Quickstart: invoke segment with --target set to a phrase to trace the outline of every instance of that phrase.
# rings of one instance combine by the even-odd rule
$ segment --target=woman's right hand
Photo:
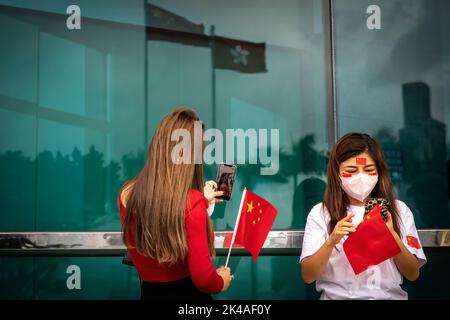
[[[354,216],[354,214],[353,213],[348,215],[344,218],[342,220],[338,221],[333,231],[327,240],[327,241],[331,242],[333,246],[339,243],[340,241],[344,236],[356,231],[355,226],[352,222],[352,220]]]
[[[223,284],[222,292],[227,290],[233,278],[232,277],[230,268],[222,266],[216,270],[219,276],[221,276],[223,280],[224,286]]]
[[[214,201],[215,202],[224,202],[222,201],[224,200],[215,198],[218,196],[222,196],[224,192],[222,191],[216,191],[217,189],[217,183],[214,181],[213,180],[206,182],[206,183],[204,187],[204,192],[203,192],[205,197],[208,201],[210,203]]]

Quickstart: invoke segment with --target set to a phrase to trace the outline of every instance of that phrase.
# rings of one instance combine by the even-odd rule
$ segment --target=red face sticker
[[[348,173],[342,173],[342,177],[348,178],[353,176],[351,175],[353,174]]]
[[[377,172],[370,172],[372,173],[368,173],[368,175],[375,176],[377,175]]]
[[[356,165],[366,165],[367,161],[366,163],[366,158],[358,158],[357,156],[356,161]]]

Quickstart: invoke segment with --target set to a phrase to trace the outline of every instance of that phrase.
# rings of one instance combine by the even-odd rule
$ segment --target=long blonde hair
[[[156,259],[160,263],[169,263],[170,265],[183,262],[187,255],[188,251],[185,226],[185,213],[187,197],[190,190],[194,189],[203,193],[204,180],[203,175],[203,164],[195,164],[192,158],[188,163],[175,164],[172,160],[171,156],[174,146],[187,141],[178,142],[171,139],[172,132],[177,129],[184,129],[190,132],[191,139],[194,138],[194,122],[200,120],[195,112],[187,108],[180,108],[168,114],[162,121],[157,129],[150,145],[145,163],[139,174],[130,181],[133,187],[129,194],[126,209],[126,215],[122,230],[122,240],[128,248],[130,246],[125,236],[130,232],[134,236],[136,250],[142,255]],[[207,214],[207,229],[208,243],[211,256],[215,257],[214,245],[212,235],[213,230],[211,220]],[[193,143],[189,141],[191,148],[191,155],[194,155]]]

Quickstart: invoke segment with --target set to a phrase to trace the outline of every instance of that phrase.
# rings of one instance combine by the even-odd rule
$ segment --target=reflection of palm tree
[[[327,159],[325,152],[320,152],[314,147],[315,141],[314,135],[310,134],[301,138],[296,142],[292,144],[292,154],[282,150],[280,152],[280,176],[287,180],[292,177],[294,185],[294,195],[292,211],[292,219],[291,228],[297,229],[304,226],[307,214],[314,204],[321,201],[325,187],[325,183],[318,176],[323,175],[326,169]],[[285,259],[280,259],[274,257],[272,261],[272,290],[278,292],[286,288],[285,278],[293,278],[298,277],[298,268],[293,268],[291,260]],[[306,297],[314,296],[314,289],[310,286],[305,286]],[[299,184],[298,178],[299,174],[311,175]],[[279,277],[282,273],[286,277]]]
[[[107,214],[118,210],[116,204],[117,194],[124,181],[130,178],[140,170],[145,159],[145,153],[141,151],[134,154],[130,153],[122,157],[122,165],[115,161],[106,164],[102,153],[92,146],[84,156],[76,146],[69,155],[63,155],[58,150],[55,154],[47,150],[40,152],[36,159],[27,158],[19,151],[8,151],[0,156],[0,190],[7,201],[3,201],[0,208],[4,212],[15,212],[17,219],[8,219],[7,215],[0,219],[0,224],[4,226],[3,231],[20,229],[29,231],[32,227],[23,224],[23,221],[32,221],[36,219],[28,217],[31,211],[45,212],[38,221],[38,225],[45,225],[45,228],[62,230],[67,229],[109,229],[119,224],[119,215]],[[39,207],[34,209],[35,197],[39,198]],[[37,190],[34,180],[36,169],[38,173]],[[47,217],[60,217],[51,220]],[[60,212],[66,212],[62,218]],[[27,199],[25,207],[23,199]],[[81,214],[83,219],[77,219]],[[16,190],[20,190],[19,197]],[[120,174],[123,167],[123,175]]]
[[[34,221],[37,221],[37,228],[64,230],[85,230],[108,229],[120,225],[118,210],[116,203],[117,194],[123,182],[120,174],[123,167],[125,180],[131,178],[133,173],[139,170],[144,159],[143,152],[124,156],[121,164],[114,161],[106,164],[102,153],[92,147],[84,156],[78,148],[74,148],[70,154],[66,155],[45,150],[39,153],[36,159],[29,158],[19,151],[8,151],[0,155],[0,191],[5,200],[0,203],[0,212],[14,212],[14,219],[9,215],[1,215],[0,222],[3,231],[35,231]],[[50,263],[38,263],[39,259],[29,258],[20,258],[20,263],[14,259],[5,263],[4,270],[0,279],[0,286],[15,288],[14,290],[0,293],[0,298],[30,299],[36,297],[59,296],[64,298],[74,296],[67,289],[60,277],[66,278],[65,269],[70,262],[71,258],[60,258]],[[14,247],[36,247],[35,244],[25,241],[11,241],[4,244]],[[135,278],[135,271],[127,273],[131,280]],[[42,288],[36,293],[32,290],[36,285]],[[38,197],[37,208],[34,198]],[[36,210],[39,217],[34,217]],[[103,281],[101,277],[95,281]],[[134,286],[134,282],[130,282],[130,286]],[[42,282],[48,286],[41,286]],[[38,181],[34,181],[37,175]]]
[[[238,170],[241,174],[240,175],[242,178],[242,185],[248,189],[252,190],[256,184],[256,180],[277,183],[286,183],[287,179],[279,174],[275,175],[261,175],[261,169],[267,166],[259,164],[244,164],[238,166]]]
[[[293,177],[294,187],[295,189],[298,184],[298,174],[312,174],[321,175],[325,172],[327,160],[327,158],[324,153],[318,151],[314,148],[315,138],[313,134],[309,134],[300,139],[295,143],[292,144],[292,153],[288,153],[284,151],[280,151],[280,175],[286,178]]]
[[[123,173],[125,180],[133,177],[137,175],[143,166],[146,158],[146,154],[144,150],[139,150],[136,154],[132,153],[129,153],[123,156],[122,159],[123,169],[124,169]]]
[[[292,154],[282,151],[280,155],[280,165],[281,169],[280,174],[287,178],[293,177],[294,189],[294,196],[292,208],[293,212],[291,227],[296,228],[304,227],[304,223],[306,219],[307,214],[314,205],[322,200],[325,184],[319,177],[325,173],[327,162],[327,158],[324,151],[318,151],[314,146],[315,142],[315,138],[312,133],[301,138],[296,142],[292,144]],[[300,174],[311,176],[298,183],[298,177]]]

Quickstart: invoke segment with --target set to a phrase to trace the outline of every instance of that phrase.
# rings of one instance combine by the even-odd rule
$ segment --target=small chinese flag
[[[386,225],[381,215],[381,205],[376,205],[374,209],[366,215],[365,219],[359,224],[355,232],[350,235],[344,243],[343,248],[352,268],[356,275],[364,271],[369,267],[380,263],[396,255],[401,252],[401,249]]]
[[[406,238],[407,238],[407,244],[412,247],[417,249],[421,249],[421,246],[417,238],[413,236],[408,235]]]
[[[261,249],[266,239],[276,217],[277,211],[273,206],[273,205],[261,197],[247,190],[244,190],[244,195],[243,204],[241,209],[240,216],[235,238],[235,243],[243,246],[249,252],[250,252],[253,258],[253,262],[255,263]]]

